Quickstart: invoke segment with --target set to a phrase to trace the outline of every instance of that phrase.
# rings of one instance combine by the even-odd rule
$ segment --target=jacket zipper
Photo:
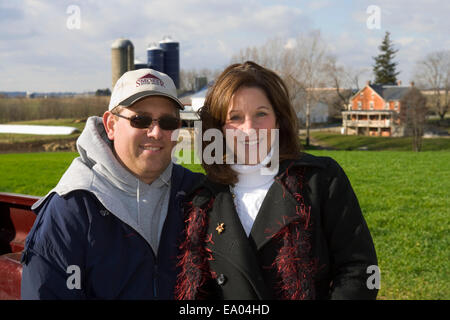
[[[153,290],[154,298],[157,299],[158,297],[158,265],[159,264],[155,263],[154,268],[153,285]]]

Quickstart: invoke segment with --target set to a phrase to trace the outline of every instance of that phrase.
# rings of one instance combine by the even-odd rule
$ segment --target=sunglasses
[[[132,127],[140,129],[148,129],[154,121],[157,121],[160,128],[164,130],[175,130],[179,128],[180,122],[178,118],[170,116],[163,116],[158,119],[154,119],[150,116],[138,115],[134,115],[130,117],[123,116],[122,114],[112,113],[116,116],[129,120]]]

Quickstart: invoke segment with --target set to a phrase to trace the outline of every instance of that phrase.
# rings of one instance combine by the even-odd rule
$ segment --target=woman
[[[223,131],[223,149],[218,154],[234,161],[231,165],[229,161],[201,162],[208,176],[188,199],[185,236],[182,240],[176,294],[179,299],[374,299],[378,290],[370,290],[366,284],[368,266],[377,264],[375,249],[356,197],[342,168],[331,158],[313,156],[300,151],[296,115],[290,103],[287,87],[277,74],[252,62],[234,64],[226,68],[209,91],[200,114],[203,131],[214,128]],[[211,142],[203,141],[204,150]],[[246,152],[239,156],[239,147]]]

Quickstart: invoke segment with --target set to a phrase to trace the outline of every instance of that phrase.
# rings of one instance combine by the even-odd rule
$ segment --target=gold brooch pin
[[[221,223],[217,225],[216,230],[220,235],[224,230],[226,228],[224,227],[224,223]]]

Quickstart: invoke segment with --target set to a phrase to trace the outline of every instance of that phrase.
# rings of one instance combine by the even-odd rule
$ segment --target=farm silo
[[[148,48],[147,49],[147,64],[149,68],[162,72],[164,72],[164,52],[162,48],[156,44],[150,44]]]
[[[179,43],[174,41],[170,38],[166,37],[166,38],[159,42],[160,46],[164,52],[164,73],[171,77],[176,87],[179,88],[179,75],[180,71],[179,52]]]
[[[112,89],[117,81],[126,71],[134,70],[134,47],[131,41],[127,39],[121,38],[114,41],[111,47],[112,63]]]

